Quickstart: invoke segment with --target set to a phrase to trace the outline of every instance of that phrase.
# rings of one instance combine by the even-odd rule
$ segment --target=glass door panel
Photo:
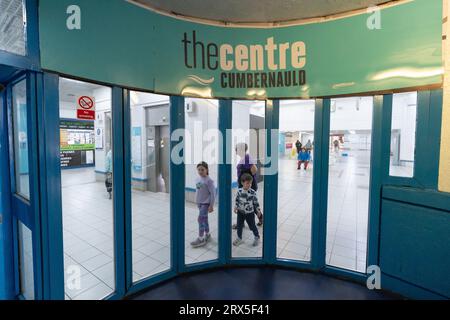
[[[65,278],[65,298],[77,300],[89,299],[93,300],[102,299],[111,294],[115,291],[113,195],[112,190],[113,180],[112,119],[113,115],[111,111],[112,101],[112,92],[111,88],[95,84],[64,78],[60,78],[59,88],[60,96],[60,143],[63,228]],[[83,109],[93,111],[84,113]]]
[[[232,215],[232,258],[247,258],[249,257],[258,258],[262,257],[262,243],[263,234],[262,221],[256,215],[240,205],[245,202],[240,201],[237,205],[236,200],[238,189],[243,186],[242,178],[250,175],[249,188],[254,189],[262,214],[264,214],[264,168],[266,151],[265,108],[265,101],[233,101],[232,108],[232,150],[230,150],[232,157],[232,202],[231,206],[233,210]],[[244,194],[242,198],[249,197]]]
[[[217,196],[220,137],[218,129],[218,113],[219,101],[210,99],[195,99],[185,98],[185,127],[186,131],[185,150],[185,195],[186,199],[185,208],[185,264],[193,264],[218,259],[218,240],[219,236],[218,223],[218,200]]]
[[[278,201],[277,258],[309,261],[311,254],[311,232],[312,198],[314,155],[314,130],[315,100],[286,100],[280,101],[279,146]]]
[[[132,259],[133,283],[171,269],[170,252],[171,240],[170,223],[170,172],[169,168],[170,162],[170,132],[169,127],[170,119],[169,100],[168,96],[132,91],[130,95],[131,119],[130,127],[131,131],[131,168],[132,190],[131,196],[132,208]]]
[[[366,272],[367,235],[369,204],[369,188],[371,165],[371,145],[373,102],[373,97],[351,97],[331,100],[331,108],[329,150],[328,204],[326,255],[326,263],[329,265],[360,272]]]

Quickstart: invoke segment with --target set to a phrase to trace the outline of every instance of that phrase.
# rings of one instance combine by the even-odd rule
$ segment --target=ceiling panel
[[[327,16],[370,7],[393,1],[381,0],[275,0],[197,0],[131,0],[131,2],[137,2],[151,8],[190,17],[205,19],[224,22],[245,23],[270,22],[277,22],[304,19]]]

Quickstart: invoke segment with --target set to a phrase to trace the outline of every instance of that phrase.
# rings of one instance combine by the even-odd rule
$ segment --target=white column
[[[443,0],[443,36],[443,49],[444,67],[445,71],[444,75],[443,98],[442,132],[441,140],[440,157],[439,184],[439,190],[445,192],[450,192],[450,38],[450,21],[447,20],[450,19],[450,11],[449,0]]]

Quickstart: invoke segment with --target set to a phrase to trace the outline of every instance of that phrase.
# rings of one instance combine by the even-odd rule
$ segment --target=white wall
[[[185,127],[188,135],[190,135],[190,140],[187,136],[185,147],[186,175],[186,188],[195,188],[195,181],[198,176],[196,167],[199,162],[204,161],[208,163],[210,176],[215,182],[217,187],[218,178],[219,148],[220,135],[218,133],[218,100],[202,99],[196,99],[186,98],[185,103],[193,106],[192,112],[185,112]]]
[[[77,109],[75,104],[74,106],[74,103],[64,101],[60,101],[60,118],[75,119],[77,119]]]
[[[289,131],[314,131],[314,116],[315,100],[281,100],[280,103],[280,131],[284,132]]]
[[[96,115],[96,119],[99,114],[103,115],[103,119],[105,119],[105,113],[111,112],[112,96],[111,98],[112,90],[108,87],[103,87],[93,91],[93,96],[95,101]],[[103,149],[95,149],[95,170],[99,172],[105,172],[105,159],[108,148],[108,144],[111,149],[112,137],[106,135],[105,126],[105,121],[99,121],[95,120],[95,131],[97,128],[101,128],[104,130],[103,141]]]
[[[346,98],[332,99],[331,104],[331,110],[330,127],[331,131],[365,130],[372,130],[372,121],[373,99],[372,97],[352,97],[350,98]]]

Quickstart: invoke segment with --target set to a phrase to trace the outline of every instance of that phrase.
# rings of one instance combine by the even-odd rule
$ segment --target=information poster
[[[64,168],[91,165],[95,165],[95,140],[94,121],[65,120],[60,120],[60,145],[61,167]]]
[[[132,130],[132,156],[133,170],[136,171],[141,171],[142,169],[142,132],[141,127],[133,127]]]

